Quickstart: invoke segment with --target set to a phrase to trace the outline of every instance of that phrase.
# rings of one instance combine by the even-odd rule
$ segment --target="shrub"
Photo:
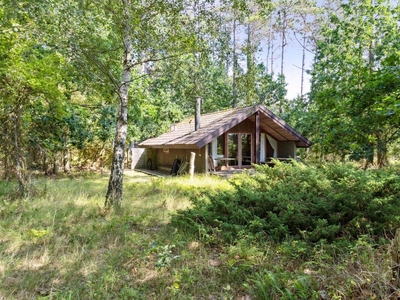
[[[384,232],[389,233],[400,223],[400,178],[398,170],[372,170],[364,171],[347,164],[329,164],[319,167],[307,166],[299,163],[285,164],[277,162],[276,167],[257,166],[255,175],[244,174],[236,177],[230,181],[234,189],[220,192],[216,191],[204,191],[200,198],[191,200],[193,205],[191,209],[178,212],[171,221],[175,225],[197,233],[210,242],[221,240],[231,242],[244,233],[259,238],[269,237],[276,241],[281,241],[289,236],[309,242],[317,242],[322,239],[330,241],[342,236],[355,239],[364,234],[380,235]]]

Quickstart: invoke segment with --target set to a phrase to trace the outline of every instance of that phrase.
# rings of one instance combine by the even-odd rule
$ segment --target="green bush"
[[[379,235],[384,232],[388,235],[400,222],[400,181],[399,170],[360,170],[352,165],[344,164],[331,164],[315,167],[297,163],[285,164],[277,162],[276,167],[257,166],[255,175],[244,174],[230,180],[235,189],[221,192],[215,191],[204,191],[201,196],[191,200],[193,205],[191,209],[178,212],[172,220],[173,224],[200,234],[206,241],[213,242],[223,239],[228,242],[235,240],[240,235],[250,235],[256,238],[268,237],[280,242],[289,236],[309,242],[317,242],[323,240],[331,241],[339,237],[344,236],[355,239],[364,234]]]

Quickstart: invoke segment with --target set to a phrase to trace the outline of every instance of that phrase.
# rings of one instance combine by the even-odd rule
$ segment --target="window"
[[[225,154],[225,136],[224,134],[220,136],[217,139],[217,155],[221,155],[224,156]]]
[[[251,165],[252,159],[251,161],[252,155],[252,142],[251,144],[252,139],[252,135],[250,134],[241,134],[241,138],[242,154],[242,165]]]
[[[228,157],[231,158],[237,158],[238,156],[238,134],[236,133],[232,133],[228,134]],[[235,165],[237,164],[236,161],[229,161],[229,165]]]

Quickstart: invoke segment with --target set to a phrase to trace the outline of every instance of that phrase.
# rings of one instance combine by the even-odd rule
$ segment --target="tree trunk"
[[[365,159],[366,159],[364,167],[364,170],[366,170],[369,166],[373,164],[374,160],[374,149],[375,145],[373,143],[369,143],[368,145],[367,143],[367,147],[366,151],[367,151]]]
[[[281,82],[279,82],[283,87],[284,83],[285,82],[282,82],[284,74],[284,58],[286,42],[286,33],[287,21],[287,17],[286,6],[283,10],[282,30],[281,52],[281,68],[279,80]],[[283,114],[284,111],[283,104],[284,106],[283,99],[280,99],[279,102],[279,107],[278,109],[280,114]]]
[[[247,72],[252,75],[253,67],[253,62],[252,43],[251,28],[250,21],[247,25],[247,54],[246,52],[247,60]]]
[[[18,137],[19,133],[19,115],[14,117],[13,116],[14,128],[14,146],[15,164],[17,180],[18,180],[19,195],[21,198],[24,197],[25,193],[25,184],[24,180],[23,171],[20,162],[19,145],[19,141]]]
[[[383,166],[387,165],[388,160],[387,159],[387,146],[382,140],[378,140],[377,147],[377,163],[379,168],[383,167]]]
[[[130,16],[129,10],[130,8],[130,0],[124,0],[124,16],[125,20],[124,25],[124,36],[123,40],[124,44],[123,69],[121,79],[121,83],[118,92],[118,112],[116,126],[116,133],[114,141],[113,158],[105,204],[106,207],[120,207],[122,198],[123,188],[123,174],[124,168],[125,148],[127,132],[128,102],[128,94],[131,83],[132,56],[133,48],[131,35]]]
[[[236,10],[234,10],[233,29],[233,77],[232,81],[233,99],[233,107],[237,107],[238,106],[237,95],[236,78],[237,76],[237,62],[236,43]]]
[[[70,172],[70,168],[69,153],[69,149],[67,145],[64,149],[63,158],[63,165],[64,173],[68,173]]]
[[[8,153],[4,158],[4,177],[3,175],[4,180],[8,182],[10,180],[11,174],[10,175],[11,171],[11,167],[10,166]]]
[[[302,99],[303,97],[304,83],[305,65],[305,50],[306,38],[307,37],[303,36],[303,40],[302,55],[302,59],[301,76],[301,90],[300,95]]]
[[[271,43],[271,61],[270,59],[271,69],[270,74],[273,75],[274,71],[274,44],[272,40]]]
[[[57,157],[57,153],[55,159],[54,157],[53,166],[53,173],[54,175],[58,175],[59,173],[59,162]]]
[[[43,152],[42,165],[42,170],[44,173],[44,175],[49,175],[49,169],[47,155],[45,152],[46,151],[41,151]]]
[[[269,61],[271,49],[272,31],[272,18],[269,23],[269,36],[267,46],[267,51],[266,66],[266,70],[267,74],[272,73],[273,70],[272,69],[270,73],[269,70]]]
[[[281,51],[281,75],[283,75],[284,69],[284,58],[286,42],[286,28],[287,24],[286,15],[286,9],[284,9],[283,14],[282,34]]]

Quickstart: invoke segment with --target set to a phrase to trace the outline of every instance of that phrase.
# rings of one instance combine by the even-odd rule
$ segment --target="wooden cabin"
[[[147,139],[138,145],[146,149],[146,165],[148,169],[169,171],[175,159],[178,159],[182,162],[189,161],[191,152],[195,152],[195,172],[200,173],[213,171],[212,164],[218,170],[251,168],[252,164],[258,164],[267,163],[273,158],[285,160],[292,158],[296,159],[296,149],[310,147],[312,143],[287,124],[263,105],[259,104],[251,107],[237,108],[215,112],[188,118],[181,122],[172,126],[170,131],[155,138]]]

